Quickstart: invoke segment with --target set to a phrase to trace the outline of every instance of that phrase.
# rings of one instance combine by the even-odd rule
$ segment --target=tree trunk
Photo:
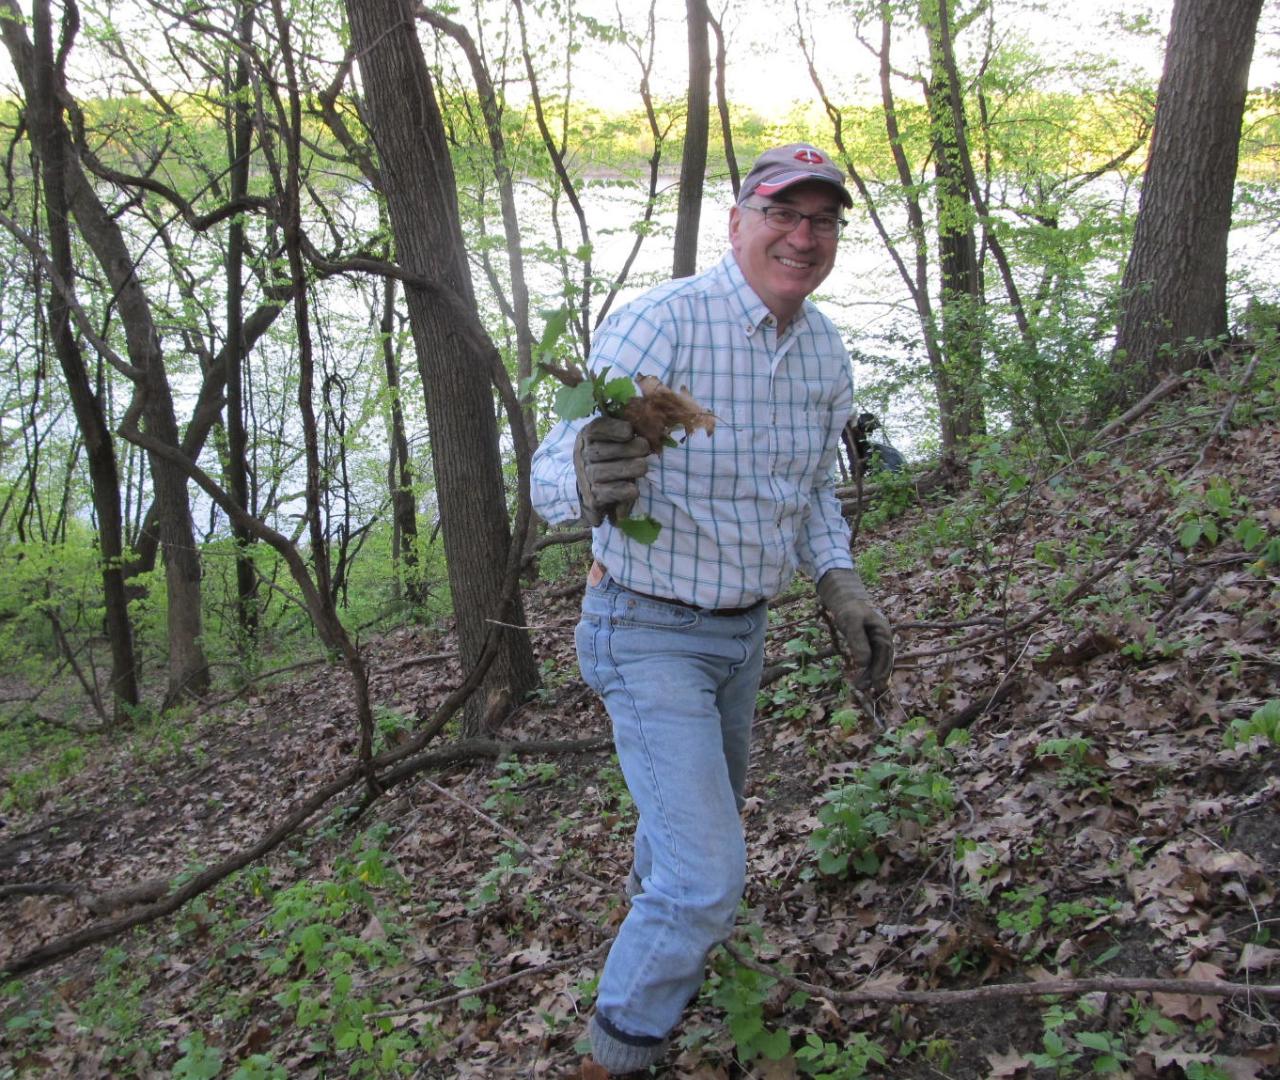
[[[243,221],[237,215],[229,224],[227,259],[227,365],[226,420],[228,446],[227,467],[228,493],[251,514],[257,513],[250,496],[248,477],[248,446],[242,394],[244,368],[249,354],[244,336],[243,299],[243,267],[246,239]],[[240,48],[231,92],[230,193],[233,200],[248,194],[253,119],[250,104],[241,97],[249,85],[249,50],[253,37],[254,3],[244,3],[240,15]],[[251,655],[258,627],[257,573],[250,553],[253,537],[246,529],[232,525],[236,551],[237,612],[242,654]]]
[[[68,298],[57,286],[52,291],[50,306],[51,337],[65,377],[77,423],[86,447],[93,501],[97,519],[105,614],[105,628],[111,651],[112,722],[127,723],[140,700],[136,662],[123,573],[123,529],[118,472],[113,441],[100,400],[93,391],[76,334],[72,331]],[[36,6],[33,93],[29,101],[27,122],[41,162],[51,260],[66,289],[73,288],[73,263],[66,194],[63,184],[68,139],[56,135],[63,122],[55,104],[52,39],[47,5]]]
[[[689,68],[685,139],[681,167],[677,217],[674,242],[673,278],[691,276],[696,271],[699,225],[707,157],[709,114],[710,63],[708,33],[708,13],[705,0],[686,0]]]
[[[708,13],[708,23],[714,33],[716,40],[715,79],[716,99],[722,138],[733,198],[736,203],[740,188],[740,178],[733,139],[726,83],[727,57],[724,35],[720,23]]]
[[[947,0],[935,0],[921,5],[920,13],[930,51],[931,65],[928,104],[936,181],[935,192],[941,283],[941,344],[951,405],[952,437],[945,444],[957,449],[985,429],[983,393],[983,288],[975,226],[975,213],[966,176],[963,107],[952,108],[962,100],[946,61]]]
[[[393,558],[396,562],[397,580],[402,567],[406,594],[410,602],[416,604],[425,599],[424,584],[418,562],[417,520],[413,486],[413,469],[403,415],[399,375],[399,360],[394,338],[395,325],[394,312],[396,284],[393,278],[383,282],[384,300],[380,321],[380,332],[385,373],[390,401],[390,454],[388,475],[393,524]]]
[[[1111,367],[1115,382],[1104,403],[1111,408],[1125,403],[1169,374],[1193,367],[1207,342],[1219,341],[1227,334],[1226,285],[1227,244],[1242,120],[1255,35],[1263,0],[1176,0],[1156,106],[1156,118],[1130,256],[1122,283],[1122,309]]]
[[[515,198],[514,181],[502,125],[501,103],[482,55],[467,29],[438,13],[424,8],[419,13],[420,17],[455,41],[468,59],[480,104],[491,152],[494,178],[498,188],[510,277],[510,309],[508,313],[516,334],[517,382],[521,383],[533,375],[534,336],[530,324],[530,301],[524,266],[523,246]],[[524,407],[523,416],[528,444],[532,447],[537,445],[536,415],[531,403]]]
[[[453,172],[435,94],[407,0],[347,0],[346,6],[363,79],[371,131],[379,153],[399,261],[410,272],[446,288],[458,303],[445,303],[422,288],[406,287],[406,299],[426,401],[433,463],[449,576],[464,668],[477,662],[491,619],[523,626],[523,612],[518,597],[509,611],[498,610],[510,534],[488,360],[474,344],[479,321],[464,251]],[[480,693],[469,702],[464,725],[472,731],[484,720],[486,698],[505,691],[517,703],[537,684],[537,672],[527,631],[503,629],[500,650]]]
[[[135,403],[139,403],[150,435],[169,445],[178,446],[178,430],[158,332],[132,258],[117,221],[107,212],[81,167],[58,107],[48,114],[53,126],[36,141],[37,152],[56,146],[62,155],[62,173],[68,207],[109,282],[124,331],[135,380]],[[181,696],[200,695],[208,688],[209,671],[201,643],[201,600],[199,556],[195,546],[184,474],[153,454],[151,462],[160,535],[166,573],[169,652],[167,704]],[[28,108],[34,98],[32,49],[21,28],[24,21],[12,0],[3,0],[3,9],[10,17],[0,18],[0,28],[26,92]],[[49,20],[48,0],[35,4],[34,18]],[[66,88],[56,85],[57,100],[61,102]],[[59,74],[52,72],[53,82],[60,83]]]

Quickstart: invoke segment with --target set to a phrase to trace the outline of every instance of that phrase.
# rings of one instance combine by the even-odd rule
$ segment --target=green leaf
[[[555,346],[567,327],[570,314],[569,307],[562,307],[557,309],[545,312],[547,320],[542,337],[539,343],[537,352],[540,359],[549,358],[554,352]]]
[[[539,370],[519,382],[517,392],[519,400],[523,402],[529,397],[535,387],[546,377],[546,371],[540,368]]]
[[[221,1072],[224,1054],[220,1048],[206,1046],[202,1032],[197,1031],[179,1043],[179,1048],[186,1052],[183,1057],[174,1063],[172,1075],[183,1080],[211,1080]]]
[[[1203,530],[1200,520],[1190,520],[1183,525],[1179,533],[1179,543],[1185,549],[1194,548],[1199,542],[1203,534]]]
[[[791,1044],[789,1033],[783,1029],[777,1029],[758,1039],[757,1044],[760,1054],[768,1060],[779,1061],[790,1052]]]
[[[604,394],[614,407],[620,408],[629,402],[636,394],[636,387],[632,380],[626,377],[619,377],[608,382],[603,389]]]
[[[592,385],[589,379],[574,387],[562,386],[556,393],[554,405],[558,417],[563,420],[575,420],[589,415],[596,409]]]
[[[1246,551],[1251,551],[1259,547],[1266,541],[1267,535],[1265,531],[1256,520],[1250,517],[1242,519],[1235,528],[1234,535]]]
[[[631,539],[641,544],[649,545],[655,541],[661,530],[661,525],[649,516],[639,518],[624,518],[617,521],[615,526]]]
[[[1066,1047],[1064,1042],[1060,1036],[1053,1030],[1047,1030],[1044,1034],[1043,1044],[1047,1052],[1055,1058],[1061,1058],[1066,1052]]]

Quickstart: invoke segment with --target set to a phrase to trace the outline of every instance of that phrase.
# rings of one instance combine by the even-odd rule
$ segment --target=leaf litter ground
[[[775,982],[719,951],[663,1070],[668,1076],[785,1078],[818,1073],[805,1043],[832,1048],[828,1075],[960,1078],[1111,1074],[1138,1077],[1280,1076],[1280,1020],[1274,1000],[1118,993],[906,1006],[839,1001],[849,990],[959,990],[1059,976],[1223,979],[1273,985],[1280,980],[1280,777],[1276,745],[1260,737],[1227,744],[1226,732],[1280,696],[1280,589],[1242,520],[1280,536],[1280,449],[1272,390],[1241,409],[1222,441],[1208,437],[1226,398],[1198,388],[1053,473],[991,454],[959,496],[938,497],[881,522],[874,500],[856,550],[897,632],[900,661],[889,692],[874,702],[852,696],[807,588],[775,602],[746,812],[751,868],[734,954],[781,977]],[[576,1076],[583,1019],[611,931],[624,914],[632,808],[614,761],[603,751],[461,762],[398,787],[356,820],[337,812],[176,915],[74,956],[8,987],[0,1052],[15,1076]],[[357,737],[345,674],[320,666],[253,689],[178,731],[168,726],[92,750],[90,763],[37,804],[6,812],[0,857],[4,884],[72,883],[92,894],[189,873],[253,842],[287,807],[351,763]],[[546,683],[502,728],[510,742],[607,736],[606,717],[577,677],[571,644],[585,551],[558,581],[532,585],[525,600]],[[449,649],[448,632],[397,630],[366,645],[384,740],[431,712],[460,678],[450,661],[407,662]],[[81,902],[51,894],[10,896],[0,904],[4,957],[15,957],[96,919]],[[844,872],[824,874],[813,839],[826,836],[828,855]],[[865,1037],[885,1063],[849,1053]],[[830,992],[800,994],[788,976]],[[1218,529],[1187,546],[1194,524]]]

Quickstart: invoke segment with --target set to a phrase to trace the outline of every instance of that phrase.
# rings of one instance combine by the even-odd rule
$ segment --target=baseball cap
[[[841,201],[846,208],[852,208],[853,198],[845,186],[843,172],[821,151],[809,144],[790,144],[765,151],[759,156],[741,186],[738,198],[739,205],[752,194],[771,196],[796,183],[815,180],[830,183],[838,189]]]

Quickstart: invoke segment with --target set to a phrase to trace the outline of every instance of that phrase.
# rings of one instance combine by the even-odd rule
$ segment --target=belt
[[[725,617],[742,616],[754,610],[764,603],[763,600],[741,607],[712,608],[695,605],[676,598],[655,596],[618,583],[619,587],[632,594],[645,599],[677,606],[705,615]]]

